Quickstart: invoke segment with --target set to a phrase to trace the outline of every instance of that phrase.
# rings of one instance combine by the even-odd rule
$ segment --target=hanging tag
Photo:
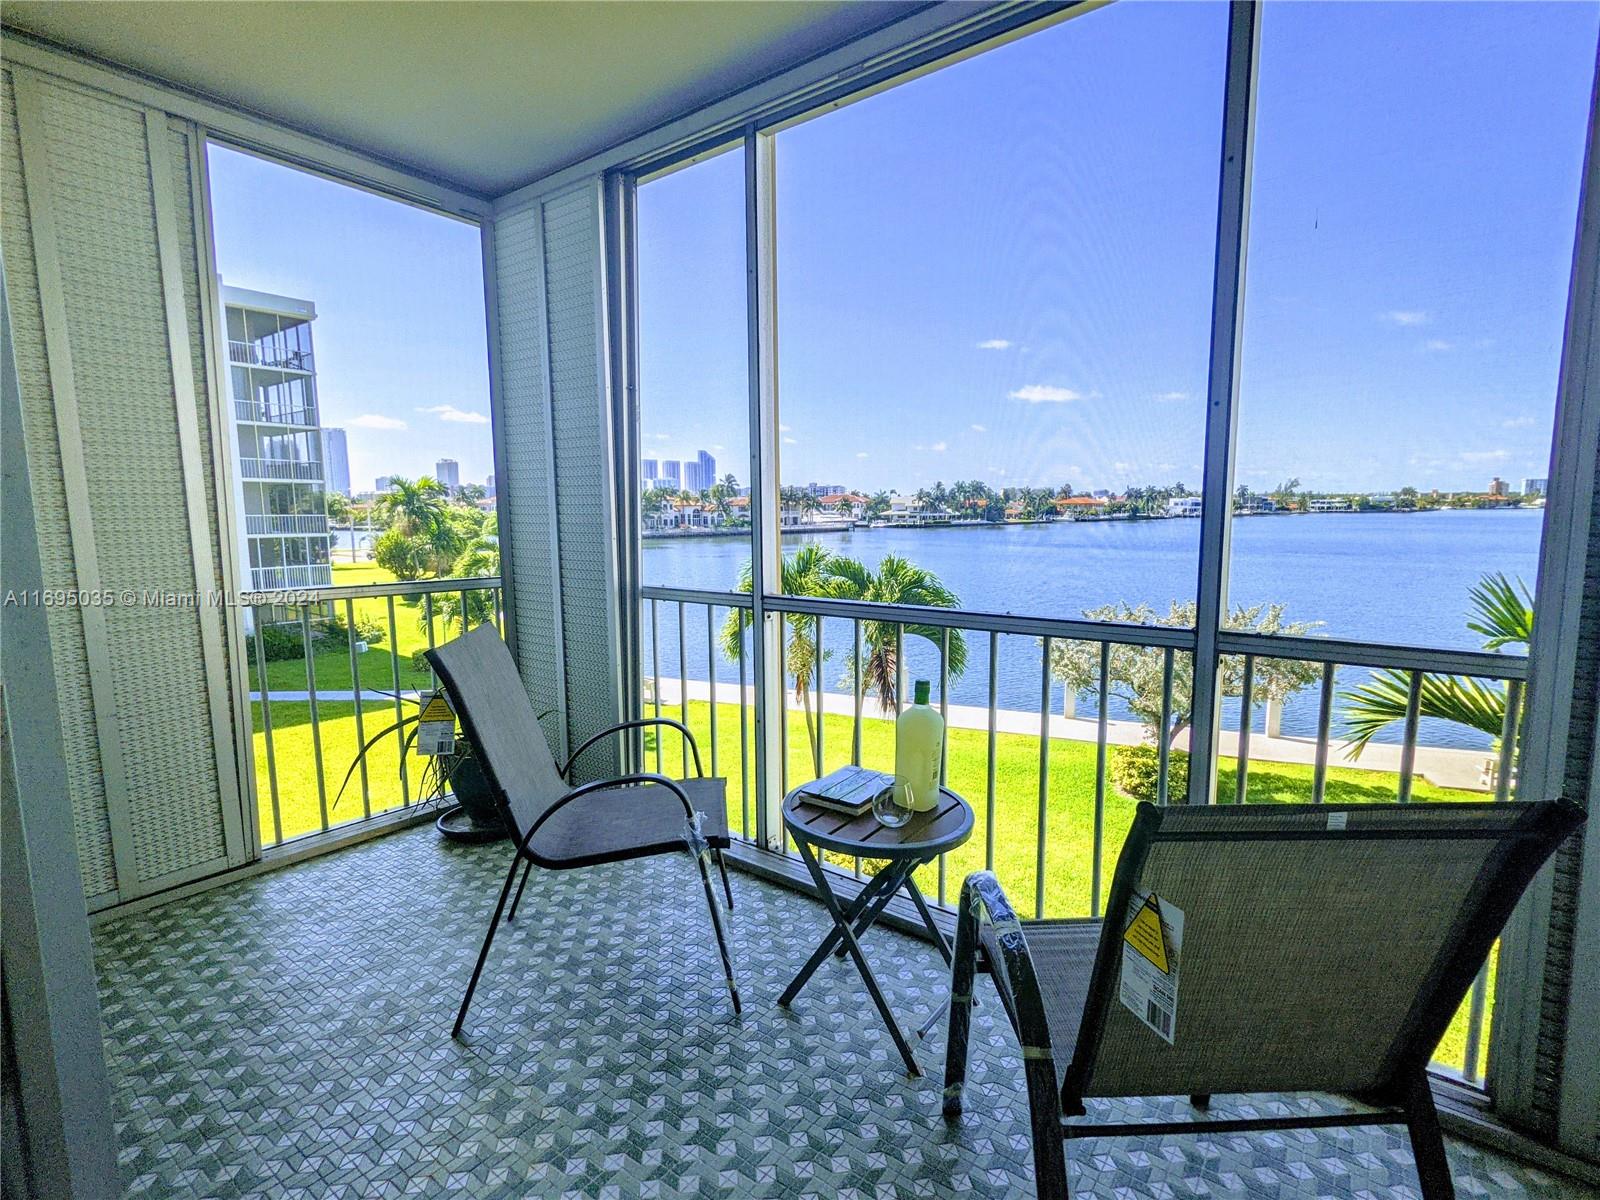
[[[1174,1044],[1178,995],[1179,968],[1184,920],[1183,912],[1168,901],[1161,900],[1153,893],[1143,894],[1136,892],[1130,902],[1128,919],[1123,938],[1119,998],[1121,1003],[1169,1044]]]
[[[415,745],[418,756],[436,756],[452,754],[455,748],[455,716],[443,692],[436,690],[422,708]]]

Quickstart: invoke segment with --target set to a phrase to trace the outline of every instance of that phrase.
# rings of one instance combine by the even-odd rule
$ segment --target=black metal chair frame
[[[518,841],[492,917],[452,1029],[452,1038],[459,1038],[495,936],[504,918],[510,922],[536,860],[530,848],[539,829],[556,813],[572,803],[599,792],[625,788],[644,788],[651,785],[671,794],[683,808],[687,834],[696,827],[696,811],[681,782],[660,774],[640,772],[580,785],[568,791],[539,815]],[[733,1011],[739,1015],[742,1007],[719,907],[707,866],[707,857],[715,857],[730,911],[733,906],[733,896],[722,851],[728,839],[705,839],[700,848],[690,846],[700,874]],[[700,752],[691,732],[680,721],[655,717],[621,722],[594,735],[581,744],[557,770],[562,780],[569,780],[571,769],[582,753],[605,738],[633,729],[659,725],[678,729],[692,750],[698,777],[704,777]],[[519,861],[525,869],[509,915],[506,910]],[[474,734],[471,715],[465,705],[458,705],[458,715],[470,739]],[[436,659],[432,664],[448,689],[452,684],[447,672]],[[490,764],[485,763],[485,774],[497,792],[502,791]],[[514,832],[509,806],[502,800],[502,814]],[[641,856],[635,852],[616,855],[614,862]],[[547,860],[538,864],[552,870],[564,868]]]
[[[976,974],[989,974],[1020,1045],[1029,1104],[1038,1196],[1045,1200],[1068,1200],[1065,1142],[1072,1139],[1262,1131],[1404,1124],[1411,1142],[1424,1200],[1454,1200],[1455,1194],[1427,1069],[1429,1057],[1524,889],[1555,845],[1583,819],[1580,809],[1559,801],[1526,807],[1536,810],[1511,839],[1504,866],[1510,886],[1485,890],[1472,917],[1401,1040],[1388,1083],[1376,1094],[1353,1096],[1365,1109],[1327,1114],[1144,1122],[1074,1122],[1070,1118],[1086,1116],[1083,1088],[1091,1073],[1105,1012],[1115,1002],[1121,930],[1101,920],[1074,922],[1101,927],[1083,1018],[1069,1068],[1059,1086],[1039,978],[1024,933],[1028,924],[1063,924],[1067,921],[1021,922],[995,876],[987,871],[974,872],[964,881],[958,914],[951,988],[943,1110],[947,1121],[961,1117]],[[1154,806],[1141,803],[1118,862],[1105,911],[1125,913],[1158,823]],[[1190,1103],[1203,1114],[1210,1107],[1210,1094],[1191,1094]]]

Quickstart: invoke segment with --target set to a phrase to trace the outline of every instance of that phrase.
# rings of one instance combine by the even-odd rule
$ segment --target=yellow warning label
[[[1152,893],[1146,899],[1125,932],[1124,939],[1129,946],[1164,974],[1171,974],[1157,897]]]
[[[448,703],[442,694],[436,692],[429,700],[423,709],[421,715],[421,722],[454,722],[454,715]]]

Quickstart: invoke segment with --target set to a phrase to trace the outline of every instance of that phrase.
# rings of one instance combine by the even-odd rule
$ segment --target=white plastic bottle
[[[915,682],[914,703],[903,710],[896,723],[895,788],[897,802],[916,811],[928,811],[938,806],[944,722],[939,713],[929,705],[930,683],[926,679]],[[910,789],[909,803],[905,794]]]

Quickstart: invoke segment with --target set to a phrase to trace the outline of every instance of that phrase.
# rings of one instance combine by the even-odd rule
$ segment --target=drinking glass
[[[892,828],[901,827],[909,821],[913,813],[914,797],[909,783],[900,784],[896,783],[885,788],[874,796],[872,810],[874,818],[882,825]],[[904,793],[902,801],[897,795],[902,788]]]

